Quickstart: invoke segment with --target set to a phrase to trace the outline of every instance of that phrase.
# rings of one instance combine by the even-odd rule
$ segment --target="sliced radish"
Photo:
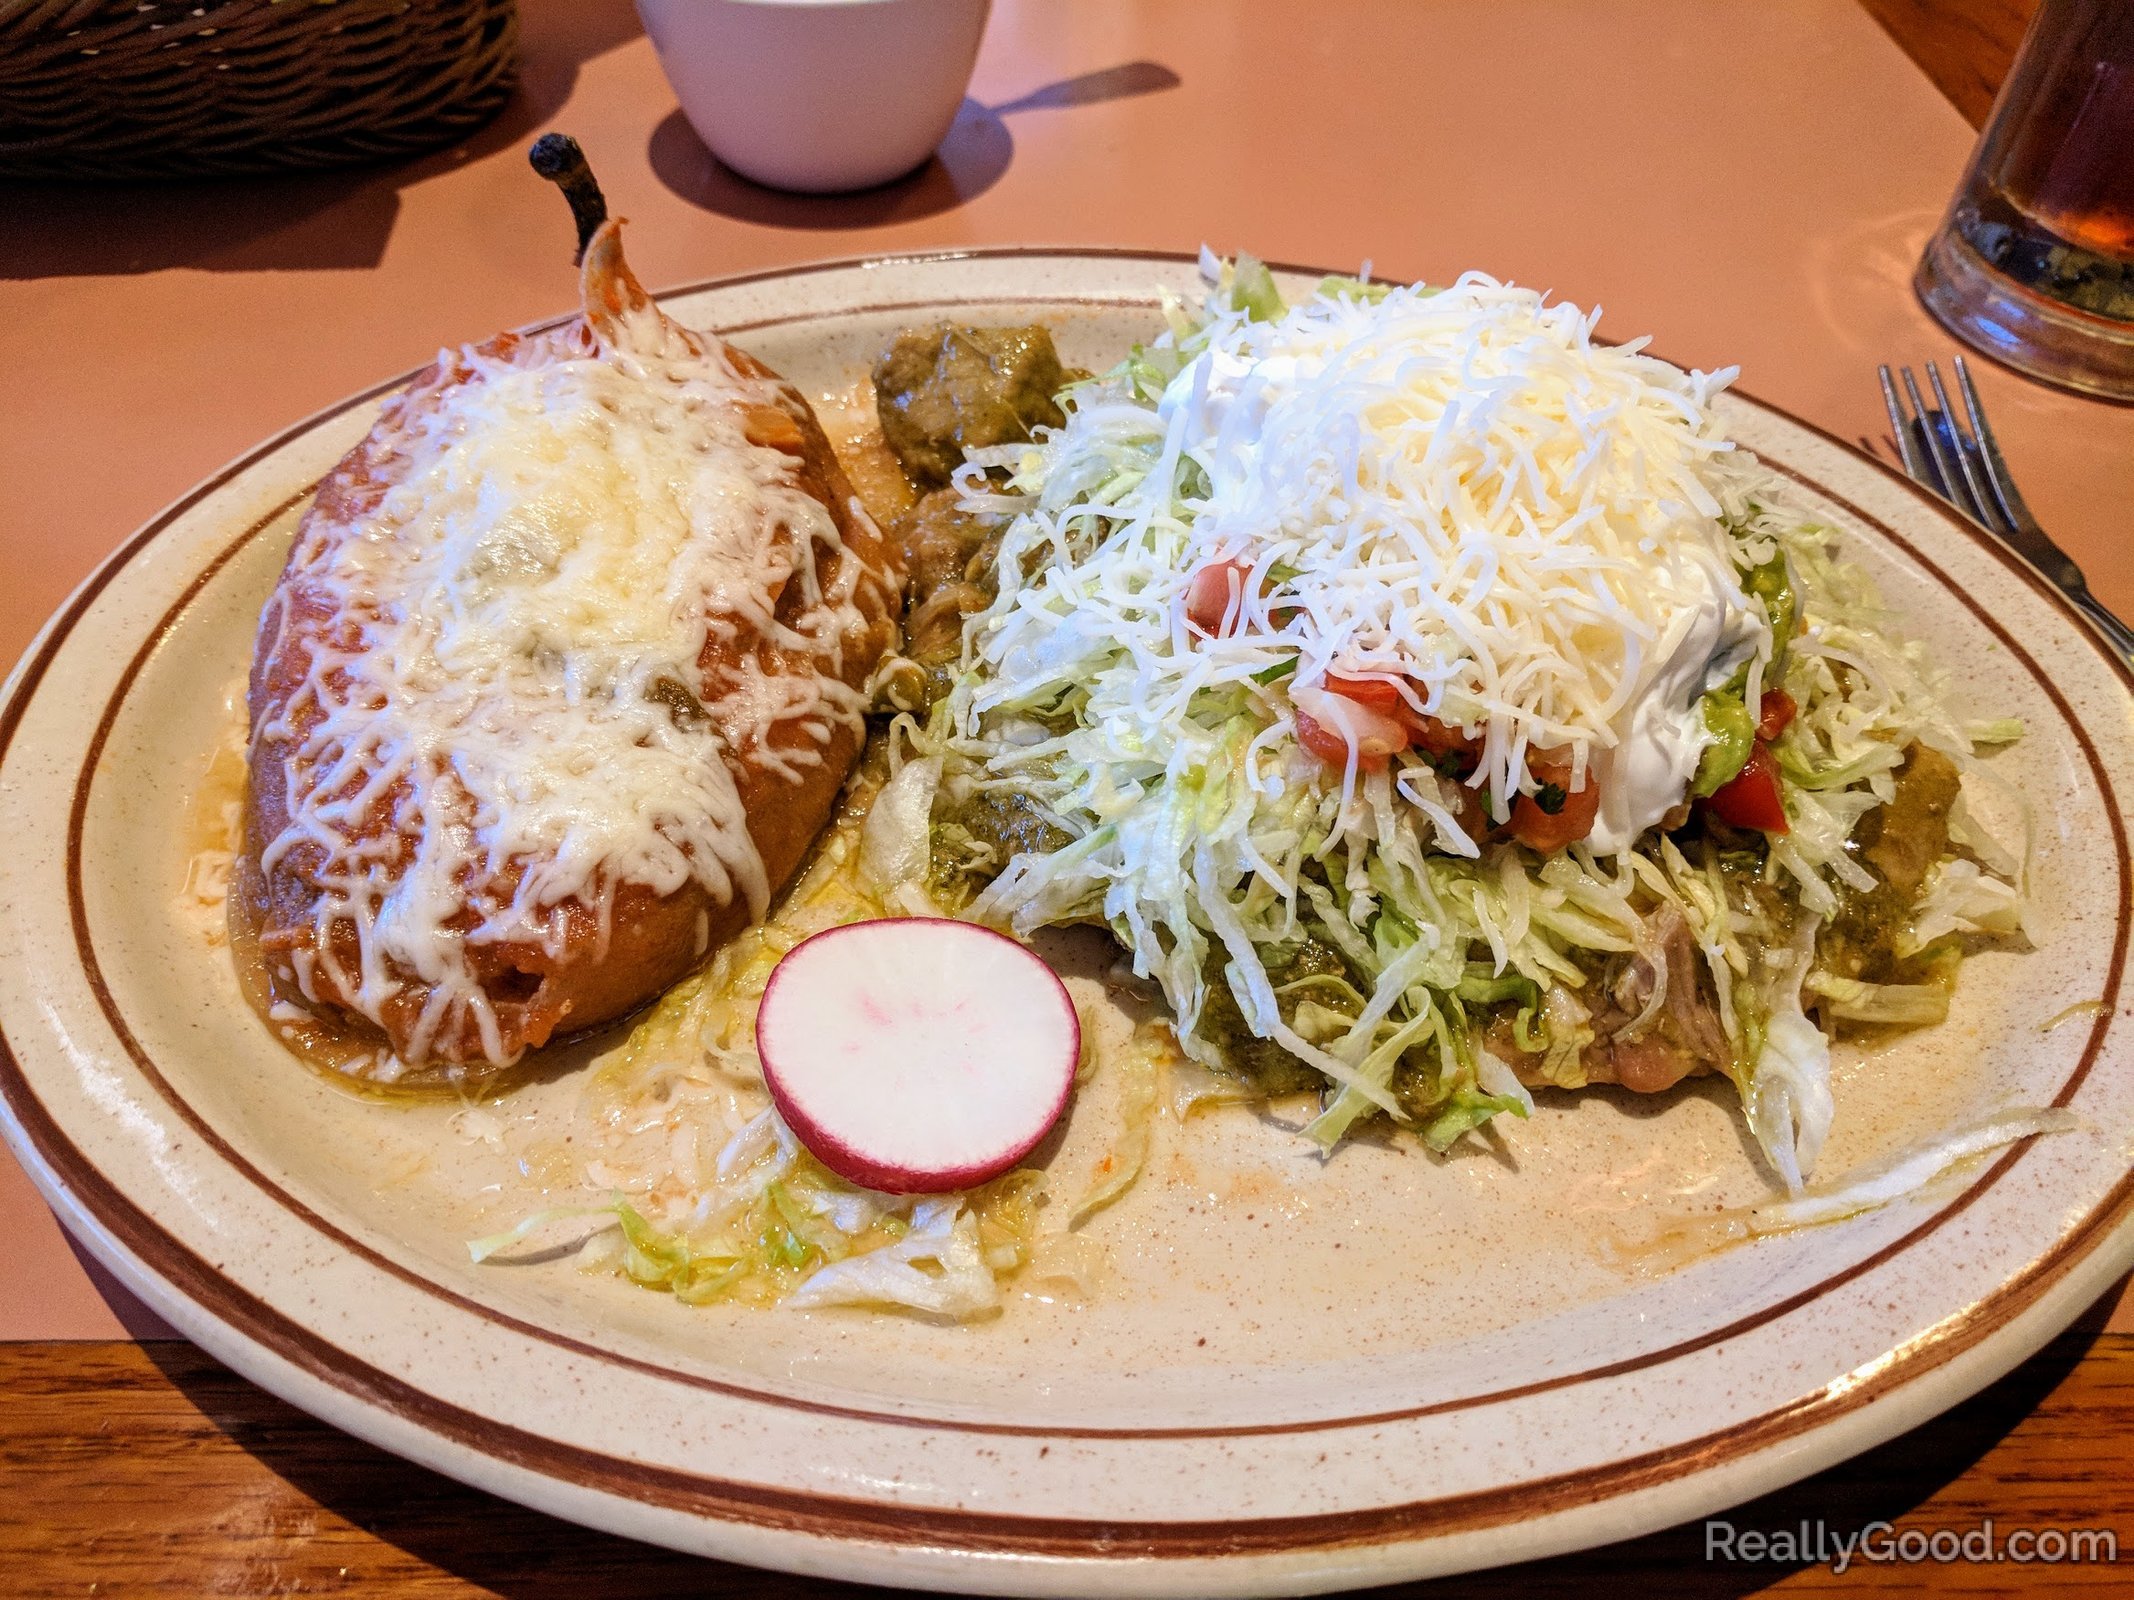
[[[836,1174],[865,1187],[897,1193],[937,1193],[976,1184],[1009,1169],[1040,1141],[1065,1109],[1080,1051],[1079,1020],[1062,982],[1038,956],[1004,936],[976,925],[944,919],[914,918],[861,922],[817,933],[787,953],[773,972],[758,1008],[757,1042],[767,1084],[782,1117],[809,1151]]]

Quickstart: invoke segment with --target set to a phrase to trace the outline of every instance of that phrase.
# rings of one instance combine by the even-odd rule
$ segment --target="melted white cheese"
[[[448,352],[473,377],[392,416],[395,486],[350,530],[315,521],[293,565],[299,586],[332,601],[349,627],[313,652],[308,680],[276,720],[255,730],[255,751],[287,763],[291,822],[262,854],[267,869],[303,843],[324,853],[314,955],[297,972],[315,999],[312,961],[331,966],[335,923],[355,926],[361,971],[333,976],[374,1022],[396,990],[395,966],[436,987],[408,1055],[471,1021],[490,1060],[507,1057],[490,1003],[468,968],[469,945],[535,941],[560,954],[571,904],[594,908],[604,944],[615,891],[627,882],[669,895],[694,879],[720,904],[742,895],[760,916],[770,891],[731,769],[691,701],[731,756],[787,773],[819,759],[833,720],[857,718],[859,697],[835,676],[859,564],[842,562],[839,593],[820,594],[814,552],[840,542],[830,513],[795,482],[790,458],[745,438],[743,406],[773,402],[774,386],[739,376],[716,343],[696,356],[646,312],[629,325],[637,350],[540,361]],[[767,705],[757,642],[816,658],[817,671],[785,671]],[[761,748],[772,723],[796,719],[811,737],[799,755]],[[771,611],[788,583],[814,600],[797,629],[781,626]],[[399,786],[389,830],[365,840],[376,804]]]

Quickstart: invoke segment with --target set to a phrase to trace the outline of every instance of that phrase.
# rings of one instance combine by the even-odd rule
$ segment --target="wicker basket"
[[[0,174],[25,177],[128,178],[225,174],[362,162],[400,156],[449,142],[493,116],[508,98],[515,77],[518,27],[515,0],[0,0]]]

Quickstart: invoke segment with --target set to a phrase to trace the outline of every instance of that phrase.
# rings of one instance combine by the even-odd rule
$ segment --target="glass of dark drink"
[[[1958,337],[2005,364],[2055,385],[2117,399],[2134,400],[2134,0],[2041,0],[1952,203],[1918,268],[1914,285],[1927,308]]]

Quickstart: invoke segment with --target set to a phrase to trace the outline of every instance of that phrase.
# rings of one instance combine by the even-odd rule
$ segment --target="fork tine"
[[[1906,392],[1919,418],[1925,444],[1940,480],[1940,493],[1961,511],[1975,520],[1981,520],[1978,508],[1966,500],[1966,486],[1952,461],[1917,385],[1912,369],[1907,365],[1901,369],[1901,377]]]
[[[1957,381],[1973,433],[1979,444],[1979,457],[1996,506],[2010,528],[2019,527],[2028,513],[2009,475],[1972,380],[1965,357],[1959,353],[1954,359]]]
[[[1877,367],[1878,375],[1897,450],[1907,475],[1917,482],[1928,482],[1927,466],[1912,435],[1911,427],[1904,415],[1893,383],[1890,368],[1884,364]]]
[[[1973,460],[1983,452],[1975,440],[1967,438],[1957,421],[1936,362],[1930,360],[1926,365],[1929,382],[1948,429],[1952,444],[1967,490],[1978,509],[1974,514],[1991,529],[1997,530],[2001,525],[1995,498],[1982,481],[1979,466]]]

